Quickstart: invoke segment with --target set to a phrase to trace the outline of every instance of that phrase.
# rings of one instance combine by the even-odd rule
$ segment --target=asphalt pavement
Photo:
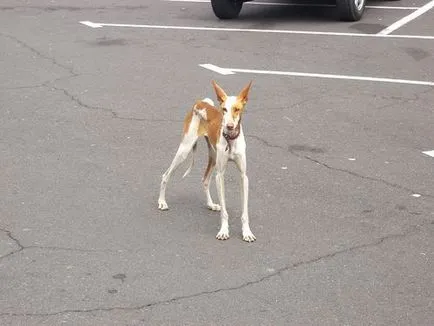
[[[32,2],[3,0],[0,5],[0,154],[0,325],[432,325],[434,320],[434,37],[434,9],[429,10],[383,37],[377,34],[428,3],[427,1],[371,1],[361,22],[339,22],[333,7],[246,3],[238,20],[218,21],[207,2],[145,0],[107,1],[65,0]],[[228,93],[237,94],[251,79],[253,84],[243,122],[247,145],[247,172],[250,180],[249,221],[257,240],[251,244],[241,240],[239,175],[232,163],[225,176],[231,239],[218,242],[219,212],[208,211],[201,183],[207,160],[205,141],[199,143],[195,165],[189,177],[182,179],[186,164],[175,173],[167,188],[168,211],[158,211],[157,201],[161,175],[171,162],[180,140],[183,117],[197,98],[215,98],[211,84],[214,78]],[[204,69],[203,64],[213,65],[223,71]],[[213,198],[217,199],[213,177],[211,187]]]

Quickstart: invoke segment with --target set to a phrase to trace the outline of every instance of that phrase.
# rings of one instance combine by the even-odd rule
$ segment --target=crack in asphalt
[[[174,119],[164,119],[144,118],[124,117],[119,115],[118,113],[111,109],[106,108],[97,106],[93,106],[85,103],[78,97],[70,93],[68,90],[54,86],[50,87],[57,91],[61,92],[66,96],[72,101],[79,105],[80,107],[91,110],[99,110],[108,113],[115,119],[125,120],[132,121],[136,121],[159,122],[181,122],[184,120]]]
[[[410,226],[407,230],[401,233],[390,234],[379,238],[376,241],[347,248],[307,260],[303,260],[280,268],[269,274],[261,277],[255,280],[246,282],[236,286],[216,289],[214,290],[204,291],[188,295],[174,297],[166,300],[162,300],[136,306],[128,307],[104,307],[88,309],[68,309],[56,312],[48,313],[0,313],[0,316],[29,317],[44,317],[61,315],[71,313],[82,313],[107,312],[119,310],[124,311],[131,311],[142,310],[148,308],[152,308],[156,306],[170,304],[179,301],[203,296],[216,294],[221,292],[232,291],[236,291],[271,279],[284,273],[302,266],[306,266],[312,264],[325,260],[330,259],[342,254],[346,254],[365,249],[378,246],[389,240],[404,238],[409,235],[412,234],[426,226],[430,225],[434,225],[434,221],[430,221],[423,224]]]
[[[53,65],[65,70],[69,73],[68,75],[49,80],[39,84],[31,85],[26,85],[22,86],[1,88],[1,90],[13,90],[28,89],[45,87],[52,83],[65,79],[65,80],[83,75],[75,72],[73,67],[68,66],[63,64],[59,62],[53,57],[51,57],[41,52],[23,41],[12,35],[0,32],[0,35],[4,37],[14,41],[19,44],[33,53],[38,57],[42,59],[47,60]]]
[[[388,96],[375,93],[367,92],[360,94],[363,98],[365,96],[369,97],[378,98],[384,100],[392,101],[396,101],[406,103],[414,101],[419,101],[421,96],[431,92],[434,90],[434,86],[424,85],[424,90],[419,91],[415,92],[409,96],[399,95],[400,96],[392,95]],[[342,98],[349,99],[353,99],[353,96],[346,94],[340,94],[341,99]],[[394,103],[397,104],[396,102]]]
[[[2,232],[6,234],[8,238],[12,240],[18,248],[17,250],[13,250],[9,253],[0,257],[0,261],[5,258],[13,255],[24,250],[25,248],[20,242],[18,239],[13,236],[11,232],[5,229],[1,228],[0,227],[0,232]]]
[[[0,256],[0,261],[6,258],[14,255],[25,250],[34,249],[44,250],[63,251],[79,252],[88,253],[121,253],[127,250],[122,250],[100,249],[90,249],[70,248],[66,247],[46,246],[38,246],[34,245],[28,246],[24,246],[18,239],[18,238],[13,235],[12,232],[3,228],[0,228],[0,232],[5,233],[7,237],[13,241],[18,248],[18,249],[12,251],[7,254]]]
[[[353,171],[341,168],[334,167],[310,156],[297,153],[297,151],[291,150],[289,146],[284,146],[273,144],[269,142],[261,137],[254,135],[250,134],[245,136],[251,138],[252,138],[262,143],[267,147],[280,149],[286,151],[295,156],[299,158],[308,160],[311,162],[324,167],[330,170],[336,171],[348,174],[355,177],[370,181],[379,182],[393,188],[406,191],[412,194],[417,193],[425,197],[430,198],[434,198],[434,195],[425,194],[411,189],[407,187],[378,178],[373,177],[364,175]]]
[[[296,151],[291,149],[290,146],[283,146],[275,144],[270,143],[265,139],[261,137],[254,135],[250,134],[245,136],[255,139],[259,141],[268,147],[273,148],[284,150],[299,158],[308,160],[314,163],[324,167],[331,170],[340,172],[348,174],[358,178],[382,183],[390,187],[409,192],[421,194],[422,196],[430,198],[434,198],[434,195],[425,194],[411,189],[407,187],[378,178],[362,175],[362,174],[345,169],[341,168],[337,168],[330,165],[312,157],[305,155],[300,154]],[[399,101],[406,104],[420,100],[422,96],[433,91],[434,87],[429,87],[422,91],[414,93],[411,98],[395,97],[386,97],[380,96],[380,98],[390,100],[390,99]],[[391,107],[398,104],[394,102],[375,107],[379,110]],[[289,107],[309,102],[309,100],[305,100],[294,104]],[[314,98],[315,99],[319,99],[323,97],[321,95]]]
[[[73,67],[70,67],[59,62],[53,57],[44,54],[35,48],[14,36],[0,32],[0,35],[4,37],[12,40],[19,44],[23,47],[29,50],[40,58],[50,61],[54,65],[68,71],[69,75],[50,80],[40,84],[24,86],[13,87],[7,88],[3,88],[3,90],[12,90],[27,89],[45,87],[49,88],[48,84],[52,84],[59,80],[73,78],[81,75],[74,71]],[[89,105],[83,102],[79,97],[75,96],[65,89],[54,86],[51,86],[51,88],[64,93],[70,99],[81,107],[88,109],[98,110],[106,112],[111,114],[112,118],[123,120],[134,121],[162,122],[181,122],[184,120],[176,119],[155,119],[127,117],[123,117],[113,110],[102,107],[94,106]]]
[[[27,89],[40,88],[46,86],[47,81],[43,83],[34,85],[20,86],[12,87],[0,88],[0,90],[16,90]]]
[[[36,55],[41,58],[49,61],[54,65],[63,69],[67,71],[72,75],[76,74],[73,69],[72,67],[63,64],[59,62],[53,57],[51,57],[41,52],[35,48],[31,46],[25,42],[12,35],[0,32],[0,35],[14,41],[19,44],[25,48],[26,48]]]
[[[33,85],[18,86],[14,87],[10,87],[0,88],[0,90],[12,90],[29,89],[46,87],[50,87],[48,85],[56,82],[62,80],[66,80],[84,75],[85,74],[79,74],[76,73],[61,77],[59,77],[54,79],[48,80],[42,83]]]
[[[394,102],[376,107],[373,109],[380,110],[387,108],[392,107],[399,104],[410,104],[414,102],[421,101],[425,101],[421,99],[422,96],[431,92],[433,92],[434,88],[433,86],[425,86],[427,87],[425,90],[414,93],[412,97],[392,96],[389,97],[385,96],[377,96],[380,98],[384,100],[389,100],[398,101],[398,103]]]

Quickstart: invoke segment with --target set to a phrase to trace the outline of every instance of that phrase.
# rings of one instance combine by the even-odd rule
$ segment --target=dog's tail
[[[195,105],[193,107],[193,112],[202,120],[206,121],[209,119],[207,118],[206,105],[204,108],[203,104],[205,103],[209,105],[214,106],[214,102],[210,99],[208,98],[204,98],[204,99],[197,101]]]
[[[191,153],[191,158],[192,156],[191,162],[189,166],[184,174],[182,178],[184,178],[190,173],[192,168],[194,164],[194,156],[196,151],[197,145],[197,141],[193,146]]]
[[[214,102],[209,98],[204,98],[202,101],[207,103],[211,105],[212,106],[214,106]]]

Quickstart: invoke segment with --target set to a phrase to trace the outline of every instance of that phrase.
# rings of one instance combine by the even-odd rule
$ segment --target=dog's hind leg
[[[216,211],[220,211],[221,208],[220,205],[214,203],[210,193],[210,186],[211,176],[215,166],[216,162],[216,155],[215,151],[212,147],[207,137],[205,137],[208,146],[209,158],[208,163],[203,179],[202,178],[203,185],[207,200],[207,207],[211,210]]]
[[[162,180],[161,180],[159,197],[158,202],[158,208],[161,210],[167,210],[168,206],[165,197],[166,188],[170,178],[172,174],[179,166],[186,159],[196,143],[198,136],[194,133],[190,132],[185,135],[180,145],[179,146],[175,156],[171,164],[162,176]]]

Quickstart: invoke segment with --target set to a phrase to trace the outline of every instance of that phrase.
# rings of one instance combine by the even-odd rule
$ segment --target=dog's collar
[[[226,139],[227,143],[226,152],[227,150],[231,151],[231,145],[232,145],[231,141],[235,140],[240,134],[240,129],[241,121],[239,121],[234,134],[230,134],[223,132],[223,137]]]

